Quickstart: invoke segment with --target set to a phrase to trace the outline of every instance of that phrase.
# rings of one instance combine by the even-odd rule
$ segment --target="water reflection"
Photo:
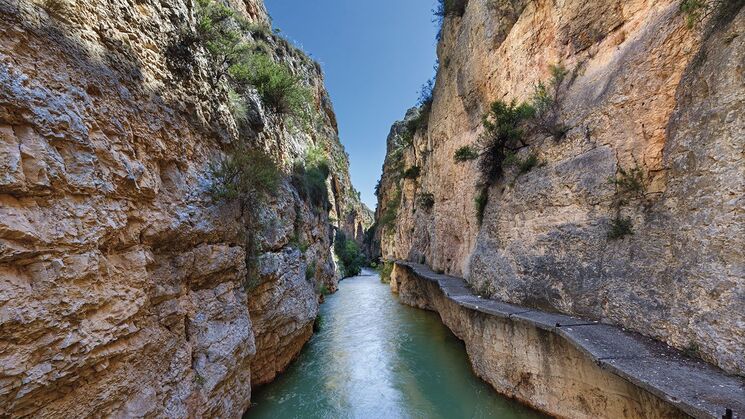
[[[342,281],[338,293],[329,297],[320,310],[324,319],[322,330],[312,338],[296,362],[273,383],[254,392],[254,406],[246,413],[245,418],[534,418],[541,416],[520,405],[501,397],[472,373],[462,344],[441,323],[438,315],[401,305],[386,285],[381,284],[376,274],[367,271],[368,275]]]

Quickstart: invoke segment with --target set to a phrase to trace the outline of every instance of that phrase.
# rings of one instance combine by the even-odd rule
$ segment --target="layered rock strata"
[[[247,95],[251,128],[241,128],[230,112],[227,91],[211,78],[204,50],[198,50],[188,78],[173,71],[173,49],[195,25],[195,1],[130,1],[0,0],[0,417],[240,417],[249,405],[252,386],[269,381],[291,361],[310,335],[318,307],[319,286],[334,290],[337,279],[330,250],[333,235],[328,213],[318,212],[285,179],[267,203],[249,202],[260,220],[251,220],[238,202],[216,202],[210,198],[211,167],[233,149],[239,140],[267,150],[285,172],[312,147],[322,148],[332,163],[331,212],[347,214],[361,205],[349,180],[347,158],[338,139],[335,119],[319,65],[270,31],[245,36],[262,38],[274,60],[283,63],[312,91],[316,125],[310,130],[297,129],[264,108],[256,93]],[[269,21],[260,0],[232,1],[228,5],[259,28]],[[257,253],[246,244],[246,224],[263,225],[256,237]],[[246,266],[255,257],[258,262],[255,275]]]
[[[446,16],[438,46],[439,66],[427,127],[416,131],[410,146],[402,146],[401,124],[394,126],[388,154],[401,153],[403,168],[385,164],[379,197],[378,222],[393,205],[396,223],[379,234],[382,256],[419,262],[464,278],[482,294],[501,300],[616,324],[690,351],[732,373],[745,373],[745,252],[745,206],[744,113],[745,12],[742,1],[706,1],[696,14],[684,11],[679,0],[570,2],[469,0],[462,16]],[[537,124],[525,123],[523,139],[500,181],[489,184],[482,196],[483,179],[478,160],[455,159],[456,152],[464,146],[479,151],[485,130],[481,119],[494,101],[532,103],[538,82],[550,87],[552,64],[568,71],[555,96],[558,136],[546,135]],[[401,178],[402,169],[420,167],[419,177]],[[480,223],[475,199],[484,204]],[[423,196],[431,197],[432,205],[421,206]]]

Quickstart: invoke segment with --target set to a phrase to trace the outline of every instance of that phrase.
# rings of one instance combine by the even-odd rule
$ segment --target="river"
[[[327,297],[321,308],[322,323],[320,331],[314,335],[295,362],[272,383],[255,391],[252,406],[243,418],[270,418],[274,419],[309,418],[489,418],[519,419],[544,417],[513,401],[502,397],[472,373],[463,344],[441,322],[437,314],[403,305],[373,271],[365,271],[363,275],[342,281],[338,292]]]

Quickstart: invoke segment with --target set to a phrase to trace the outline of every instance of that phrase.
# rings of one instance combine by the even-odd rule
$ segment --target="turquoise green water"
[[[512,418],[518,419],[542,417],[536,413],[499,395],[472,373],[463,345],[441,322],[437,314],[402,305],[376,274],[348,279],[342,282],[337,293],[328,297],[321,309],[323,321],[321,330],[310,340],[297,360],[274,383],[254,391],[252,408],[246,413],[245,418]]]

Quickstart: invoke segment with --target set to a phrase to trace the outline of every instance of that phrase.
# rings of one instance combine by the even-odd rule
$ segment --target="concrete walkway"
[[[396,260],[397,265],[408,269],[421,278],[437,283],[444,294],[460,306],[487,314],[530,324],[561,336],[590,357],[602,368],[615,374],[648,391],[696,418],[745,418],[745,379],[727,374],[716,367],[703,361],[687,357],[677,350],[665,344],[638,334],[626,331],[619,327],[559,314],[555,314],[479,297],[471,290],[463,279],[435,273],[424,265]]]

